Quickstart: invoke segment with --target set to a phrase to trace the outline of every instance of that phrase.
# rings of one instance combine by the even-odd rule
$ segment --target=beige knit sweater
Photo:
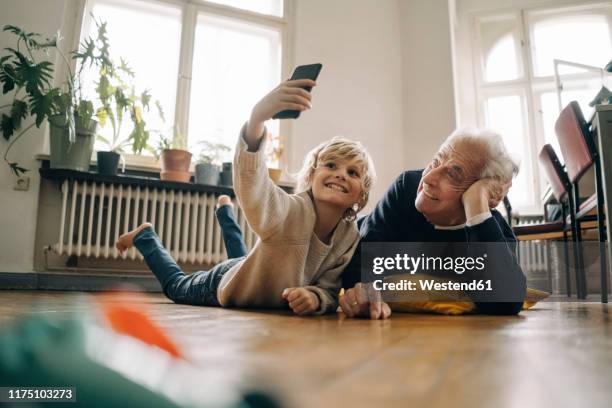
[[[258,235],[259,239],[249,254],[224,275],[218,288],[218,299],[223,307],[257,307],[288,308],[287,302],[282,298],[282,290],[289,287],[304,287],[316,294],[320,300],[320,307],[316,314],[336,311],[338,304],[338,293],[341,286],[341,273],[349,262],[359,241],[359,234],[355,222],[341,220],[334,231],[329,246],[320,241],[314,232],[316,217],[314,205],[310,193],[288,194],[273,183],[268,176],[265,157],[265,136],[262,141],[257,152],[249,152],[243,138],[244,126],[237,145],[234,161],[234,189],[241,207],[252,230]]]

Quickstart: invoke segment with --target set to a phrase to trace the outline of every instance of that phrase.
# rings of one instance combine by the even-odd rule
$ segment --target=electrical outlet
[[[15,180],[14,190],[22,191],[26,191],[29,190],[29,185],[30,181],[29,177],[23,176],[19,177],[18,176]]]

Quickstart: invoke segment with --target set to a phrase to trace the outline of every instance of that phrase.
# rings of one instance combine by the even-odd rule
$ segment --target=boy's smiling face
[[[330,159],[321,162],[314,171],[312,185],[312,191],[315,201],[337,207],[343,211],[360,202],[362,198],[363,189],[362,182],[362,167],[356,159],[347,160],[337,159]]]

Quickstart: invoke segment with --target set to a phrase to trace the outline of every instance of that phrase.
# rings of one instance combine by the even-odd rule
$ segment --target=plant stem
[[[72,82],[72,78],[73,76],[69,61],[68,60],[65,55],[60,48],[56,45],[55,47],[63,59],[66,65]]]
[[[68,83],[69,93],[72,99],[74,99],[70,102],[77,106],[77,99],[76,95],[74,91],[74,79],[70,63],[65,55],[60,48],[56,45],[55,47],[58,52],[61,56],[65,63],[68,70],[69,76]]]
[[[34,63],[36,62],[34,58],[30,48],[28,44],[24,41],[26,49],[31,58]],[[19,52],[19,42],[23,40],[20,37],[17,44],[17,49]]]
[[[34,122],[20,132],[10,143],[7,148],[4,155],[4,160],[5,162],[10,164],[10,163],[7,158],[8,154],[12,147],[15,142],[26,132],[35,125],[35,122]]]

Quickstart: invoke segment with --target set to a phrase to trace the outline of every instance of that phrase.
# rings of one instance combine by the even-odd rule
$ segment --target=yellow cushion
[[[460,315],[474,312],[476,307],[474,303],[470,300],[458,300],[456,301],[409,301],[389,302],[389,306],[393,312],[415,313],[432,313],[450,315]],[[549,293],[527,287],[525,300],[523,304],[523,310],[530,309],[538,302],[550,296]]]
[[[474,312],[475,306],[472,301],[417,301],[413,302],[407,301],[401,302],[390,302],[389,305],[393,312],[416,313],[430,313],[450,315],[460,315]],[[549,293],[534,289],[527,288],[526,298],[523,304],[523,310],[531,309],[537,302],[550,296]]]
[[[444,300],[428,301],[388,301],[389,306],[393,312],[412,313],[430,313],[450,315],[460,315],[474,312],[476,308],[474,303],[463,293],[459,291],[446,291]],[[525,300],[523,304],[523,310],[530,309],[538,302],[550,296],[549,293],[535,289],[527,288]],[[401,274],[385,278],[386,282],[398,281],[402,279],[416,280],[424,277],[424,275],[405,275]],[[427,297],[422,294],[425,292],[420,290],[417,297],[422,299]],[[427,275],[427,279],[432,279],[436,280],[438,279]],[[436,293],[436,297],[439,298],[439,293]]]

